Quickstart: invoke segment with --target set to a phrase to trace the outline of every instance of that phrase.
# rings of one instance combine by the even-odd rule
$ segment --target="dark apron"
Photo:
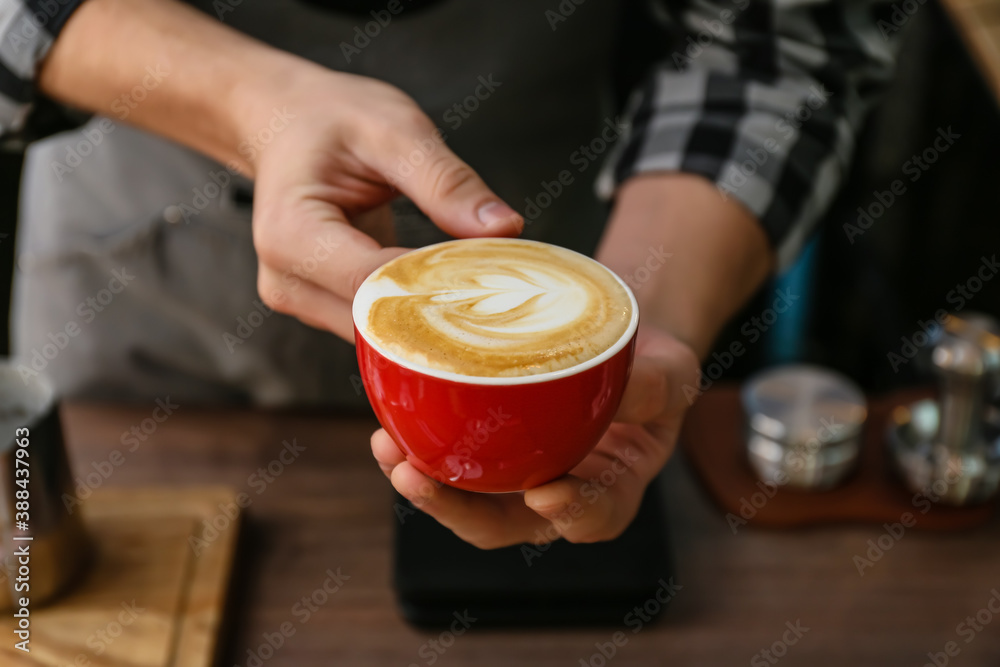
[[[65,396],[141,400],[169,396],[177,402],[251,401],[271,405],[318,402],[351,405],[364,403],[351,345],[261,306],[256,291],[256,259],[251,240],[249,198],[253,185],[210,160],[170,142],[97,117],[80,129],[33,144],[27,156],[22,196],[13,328],[15,352],[24,373],[46,372]],[[366,2],[283,2],[244,0],[220,17],[229,26],[330,67],[391,82],[412,96],[445,134],[450,148],[472,165],[496,192],[530,220],[524,235],[592,253],[607,213],[594,196],[593,183],[607,153],[593,150],[615,131],[610,75],[619,4],[609,0],[562,2],[448,0],[398,3],[405,11],[393,16],[390,1],[365,13]],[[400,245],[415,246],[446,238],[411,205],[401,201],[394,206]],[[215,15],[212,2],[202,2],[204,12]]]

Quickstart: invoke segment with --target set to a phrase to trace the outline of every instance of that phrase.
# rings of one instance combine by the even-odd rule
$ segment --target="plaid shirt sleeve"
[[[85,0],[0,0],[0,136],[14,132],[23,128],[36,95],[34,81],[38,65],[48,52],[54,40],[72,13]]]
[[[611,199],[617,186],[632,175],[661,171],[678,171],[701,174],[715,183],[722,196],[740,201],[759,219],[782,265],[792,262],[812,228],[831,203],[849,168],[856,135],[866,113],[893,75],[896,47],[889,3],[866,0],[664,0],[652,7],[666,38],[671,39],[673,51],[659,61],[628,103],[626,131],[598,178],[597,189],[601,198]]]

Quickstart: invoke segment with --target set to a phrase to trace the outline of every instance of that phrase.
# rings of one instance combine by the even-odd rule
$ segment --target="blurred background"
[[[986,281],[971,299],[955,300],[953,290],[978,274],[984,256],[1000,255],[1000,222],[996,206],[1000,186],[1000,106],[950,17],[932,0],[908,19],[897,79],[861,135],[850,179],[799,261],[764,287],[722,333],[705,366],[717,365],[723,372],[716,381],[742,379],[764,365],[804,360],[838,370],[857,381],[869,395],[934,381],[926,368],[904,356],[903,348],[939,310],[979,311],[1000,317],[1000,277]],[[696,483],[686,451],[674,457],[664,476],[679,575],[689,592],[670,604],[676,615],[661,633],[645,633],[615,664],[636,665],[643,655],[685,655],[689,664],[735,664],[721,659],[754,646],[769,646],[797,616],[817,621],[814,644],[801,647],[797,665],[863,664],[845,657],[860,649],[879,657],[869,664],[922,664],[926,650],[938,651],[954,637],[954,624],[986,603],[985,586],[995,586],[996,518],[985,529],[943,536],[932,531],[916,534],[868,579],[851,561],[885,536],[877,522],[819,530],[737,530]],[[341,566],[354,578],[348,591],[315,615],[320,619],[272,664],[346,664],[420,656],[430,636],[405,627],[396,614],[390,578],[397,510],[366,448],[372,421],[248,411],[200,412],[185,405],[182,415],[145,442],[109,486],[225,483],[245,492],[255,473],[278,457],[286,433],[309,445],[309,463],[292,467],[268,495],[254,500],[252,520],[247,523],[234,609],[235,638],[224,646],[228,665],[247,660],[247,654],[289,617],[289,609]],[[592,652],[611,635],[602,628],[589,632],[482,634],[464,639],[446,664],[579,664]],[[79,474],[93,474],[128,426],[148,421],[150,405],[73,407],[66,412]],[[14,274],[18,193],[24,143],[0,144],[0,353],[8,353],[11,279]],[[907,163],[948,129],[959,137],[914,183]],[[870,209],[898,178],[907,186],[867,229],[858,228],[858,208]],[[962,664],[998,664],[996,644],[986,639],[965,653]],[[55,104],[37,111],[46,121],[41,133],[74,126]],[[769,320],[778,292],[797,295],[791,309]],[[737,341],[747,352],[734,359],[725,352]],[[845,224],[864,233],[849,238]],[[443,537],[433,536],[435,555]]]
[[[953,311],[961,302],[953,290],[977,274],[983,256],[990,258],[1000,247],[1000,217],[997,210],[1000,139],[998,105],[949,16],[935,3],[928,3],[908,21],[896,81],[860,136],[853,173],[805,254],[789,272],[764,289],[719,339],[719,351],[735,340],[748,341],[740,330],[774,302],[776,288],[791,287],[793,294],[803,294],[791,316],[780,316],[772,329],[740,358],[728,375],[739,378],[764,363],[795,360],[811,361],[837,369],[857,380],[870,393],[932,380],[918,362],[892,363],[889,353],[902,355],[902,336],[912,340],[921,323],[931,321],[938,308]],[[907,188],[869,227],[851,241],[844,225],[858,225],[859,207],[868,210],[896,179],[902,179]],[[932,145],[941,128],[962,135],[913,183],[913,164],[904,174],[906,163]],[[961,310],[1000,314],[1000,281],[988,281]]]
[[[901,353],[901,336],[910,337],[941,308],[954,309],[947,293],[974,275],[984,257],[1000,249],[997,203],[1000,144],[998,105],[952,23],[937,4],[927,3],[909,19],[895,84],[871,118],[859,142],[851,177],[805,254],[790,271],[765,287],[718,339],[719,351],[740,340],[748,349],[722,377],[741,378],[762,365],[780,361],[807,360],[838,369],[858,381],[867,391],[874,392],[923,381],[918,363],[891,364],[889,352]],[[9,317],[10,284],[14,269],[15,227],[23,143],[4,146],[0,154],[0,313]],[[851,244],[843,225],[857,225],[858,207],[869,208],[876,200],[874,191],[887,191],[895,178],[904,180],[907,190]],[[913,183],[903,169],[907,161],[933,144],[940,128],[950,128],[961,137]],[[752,322],[774,302],[776,290],[784,287],[802,297],[758,339],[751,331],[763,329]],[[1000,315],[1000,280],[987,282],[964,309]],[[40,110],[52,131],[72,124],[54,108]],[[8,325],[0,328],[0,351],[8,351]]]

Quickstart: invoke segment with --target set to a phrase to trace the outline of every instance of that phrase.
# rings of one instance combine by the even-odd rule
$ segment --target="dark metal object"
[[[0,537],[0,610],[23,606],[21,599],[26,598],[32,606],[51,600],[79,578],[89,562],[90,550],[79,509],[73,512],[63,500],[74,496],[56,399],[52,388],[42,377],[25,371],[24,378],[11,363],[1,363],[0,368]]]

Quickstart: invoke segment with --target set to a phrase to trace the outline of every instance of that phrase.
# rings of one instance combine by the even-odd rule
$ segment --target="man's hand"
[[[487,495],[469,493],[438,484],[409,465],[386,432],[378,431],[372,437],[373,454],[400,493],[466,540],[484,548],[525,542],[544,542],[560,537],[577,542],[611,539],[623,531],[635,515],[646,486],[656,476],[672,452],[688,402],[682,387],[699,387],[699,358],[707,354],[719,328],[757,288],[773,267],[774,258],[760,225],[740,203],[723,198],[713,184],[697,175],[661,173],[632,178],[617,192],[615,208],[596,258],[630,282],[640,304],[641,326],[633,372],[617,419],[591,455],[565,477],[521,494]]]
[[[442,485],[410,465],[385,430],[376,431],[371,440],[374,457],[395,488],[418,508],[431,515],[463,539],[481,548],[494,548],[526,542],[544,544],[561,537],[573,542],[591,542],[611,539],[622,533],[636,515],[645,489],[666,462],[674,448],[684,413],[688,404],[681,387],[698,384],[699,368],[697,357],[687,346],[663,332],[640,327],[633,371],[616,419],[592,453],[566,476],[522,493],[500,494],[476,494]]]
[[[351,301],[362,281],[379,266],[405,250],[380,245],[391,241],[391,214],[382,206],[402,191],[443,230],[456,237],[507,236],[519,234],[524,220],[492,193],[475,172],[448,149],[434,126],[409,97],[388,84],[352,75],[321,71],[294,85],[282,97],[295,117],[261,152],[255,163],[254,238],[260,264],[257,287],[266,304],[312,325],[332,331],[353,341]]]
[[[457,237],[517,235],[523,224],[522,218],[490,191],[472,169],[447,149],[432,123],[405,93],[377,80],[332,71],[249,38],[175,0],[88,0],[72,15],[40,69],[39,84],[48,95],[75,106],[114,117],[114,102],[141,82],[153,66],[164,73],[154,92],[129,112],[127,122],[187,145],[255,178],[254,239],[260,262],[258,289],[266,304],[353,341],[350,303],[359,284],[374,269],[404,250],[384,247],[361,229],[392,227],[384,204],[401,192],[411,198],[440,228]]]
[[[189,146],[256,178],[254,237],[260,260],[259,290],[266,303],[310,323],[351,338],[350,301],[364,276],[403,250],[385,247],[364,231],[386,226],[385,204],[398,191],[410,197],[438,226],[455,236],[517,235],[524,221],[438,140],[434,127],[406,95],[385,83],[330,71],[242,35],[175,0],[88,0],[70,18],[39,71],[39,85],[45,94],[77,107],[114,116],[114,102],[140,84],[152,66],[166,73],[149,98],[129,111],[127,122]],[[398,489],[463,537],[484,546],[546,540],[553,531],[577,542],[604,539],[620,533],[634,516],[643,490],[671,453],[686,403],[680,387],[697,381],[697,357],[706,354],[720,326],[748,299],[775,262],[762,228],[738,202],[723,199],[711,183],[694,175],[662,173],[633,177],[618,190],[615,209],[597,258],[624,277],[645,266],[644,283],[635,286],[644,324],[637,361],[620,416],[594,452],[570,476],[519,495],[479,496],[433,485],[403,460],[384,432],[373,435],[373,450]],[[596,498],[581,486],[603,473],[617,476]],[[241,150],[248,137],[264,137],[270,137],[260,151]],[[278,111],[289,120],[279,132],[270,123]]]

